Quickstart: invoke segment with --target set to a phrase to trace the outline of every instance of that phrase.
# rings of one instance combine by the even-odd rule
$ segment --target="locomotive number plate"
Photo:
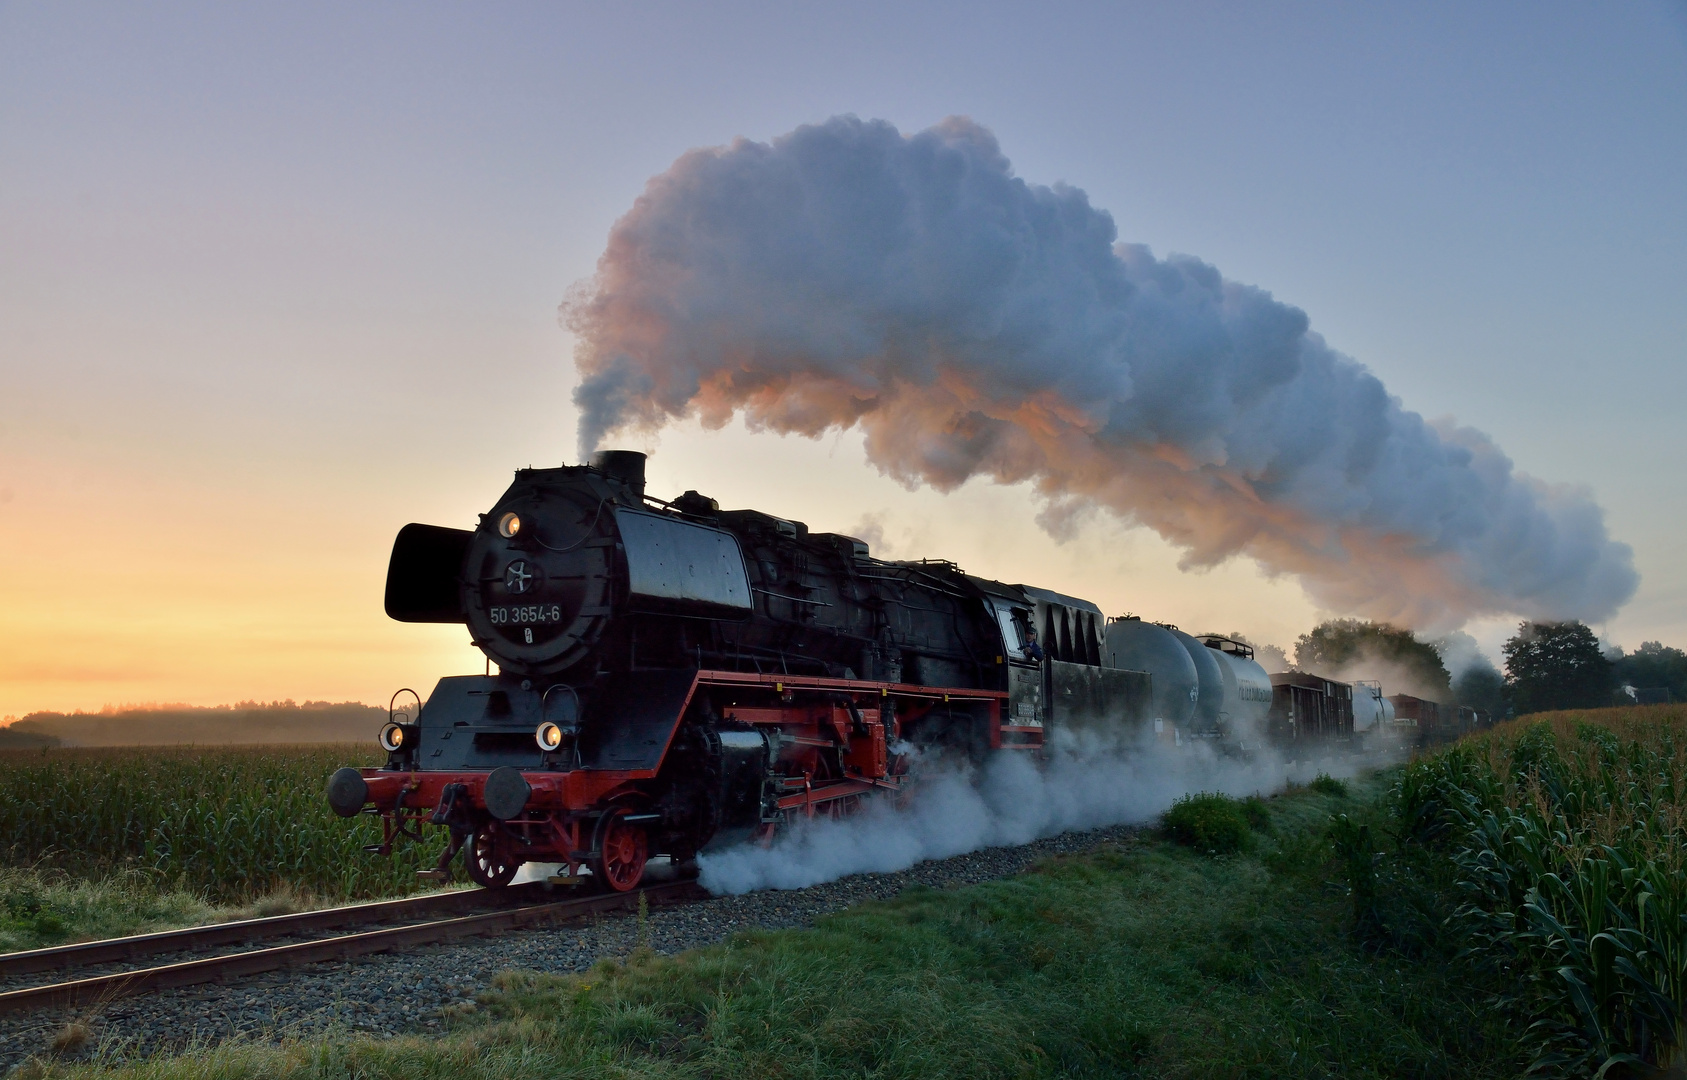
[[[500,606],[489,608],[490,622],[494,625],[526,626],[553,624],[562,622],[562,612],[559,604],[538,604],[532,605]]]

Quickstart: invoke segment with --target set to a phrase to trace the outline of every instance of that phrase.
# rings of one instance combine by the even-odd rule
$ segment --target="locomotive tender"
[[[840,815],[869,795],[902,791],[916,752],[1037,752],[1049,728],[1140,724],[1147,712],[1149,676],[1101,665],[1104,619],[1095,604],[1050,591],[971,577],[949,562],[875,560],[864,542],[751,510],[728,511],[693,490],[668,503],[645,495],[643,454],[608,450],[583,466],[524,470],[473,531],[412,524],[399,532],[389,561],[385,610],[400,621],[463,623],[489,661],[487,674],[443,678],[413,718],[396,714],[380,736],[389,761],[376,769],[341,768],[329,781],[328,802],[341,816],[378,812],[386,828],[381,853],[425,823],[447,826],[452,838],[435,872],[443,876],[460,848],[469,878],[490,887],[507,883],[523,862],[557,863],[617,891],[634,888],[653,854],[687,861],[706,846],[762,835],[799,816]],[[1036,627],[1045,658],[1029,647]]]

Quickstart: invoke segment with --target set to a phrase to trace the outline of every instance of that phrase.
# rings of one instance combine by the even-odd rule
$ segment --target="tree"
[[[1519,633],[1505,643],[1507,686],[1519,714],[1558,709],[1599,707],[1608,704],[1612,681],[1612,665],[1603,653],[1593,632],[1579,621],[1562,622],[1526,622],[1519,625]]]
[[[1469,666],[1454,682],[1453,691],[1458,703],[1488,712],[1495,719],[1503,718],[1506,714],[1505,681],[1501,673],[1486,661]]]
[[[1295,651],[1296,665],[1302,670],[1338,677],[1351,673],[1359,677],[1377,677],[1365,671],[1350,671],[1356,664],[1381,661],[1398,667],[1414,682],[1411,692],[1442,701],[1451,700],[1450,675],[1433,645],[1418,641],[1410,631],[1387,624],[1345,619],[1324,622],[1298,638]]]
[[[1618,683],[1645,689],[1667,687],[1676,701],[1687,701],[1687,653],[1680,649],[1663,646],[1659,641],[1644,642],[1635,652],[1619,656],[1615,661],[1615,676]]]

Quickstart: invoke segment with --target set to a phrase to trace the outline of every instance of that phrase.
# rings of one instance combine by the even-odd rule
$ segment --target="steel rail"
[[[0,979],[40,972],[135,960],[164,954],[252,942],[341,927],[372,924],[534,903],[546,895],[544,884],[535,882],[494,890],[477,888],[165,931],[0,954]]]
[[[693,880],[658,885],[626,893],[610,893],[326,938],[9,991],[0,994],[0,1014],[38,1008],[106,1002],[151,991],[221,981],[299,966],[350,958],[523,927],[542,925],[635,906],[641,894],[652,907],[677,905],[707,895]]]

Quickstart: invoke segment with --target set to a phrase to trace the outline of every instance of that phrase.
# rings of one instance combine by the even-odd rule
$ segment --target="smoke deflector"
[[[736,538],[728,532],[645,511],[617,507],[615,514],[628,568],[629,605],[636,610],[705,618],[749,618],[753,612],[753,600],[741,551]]]

